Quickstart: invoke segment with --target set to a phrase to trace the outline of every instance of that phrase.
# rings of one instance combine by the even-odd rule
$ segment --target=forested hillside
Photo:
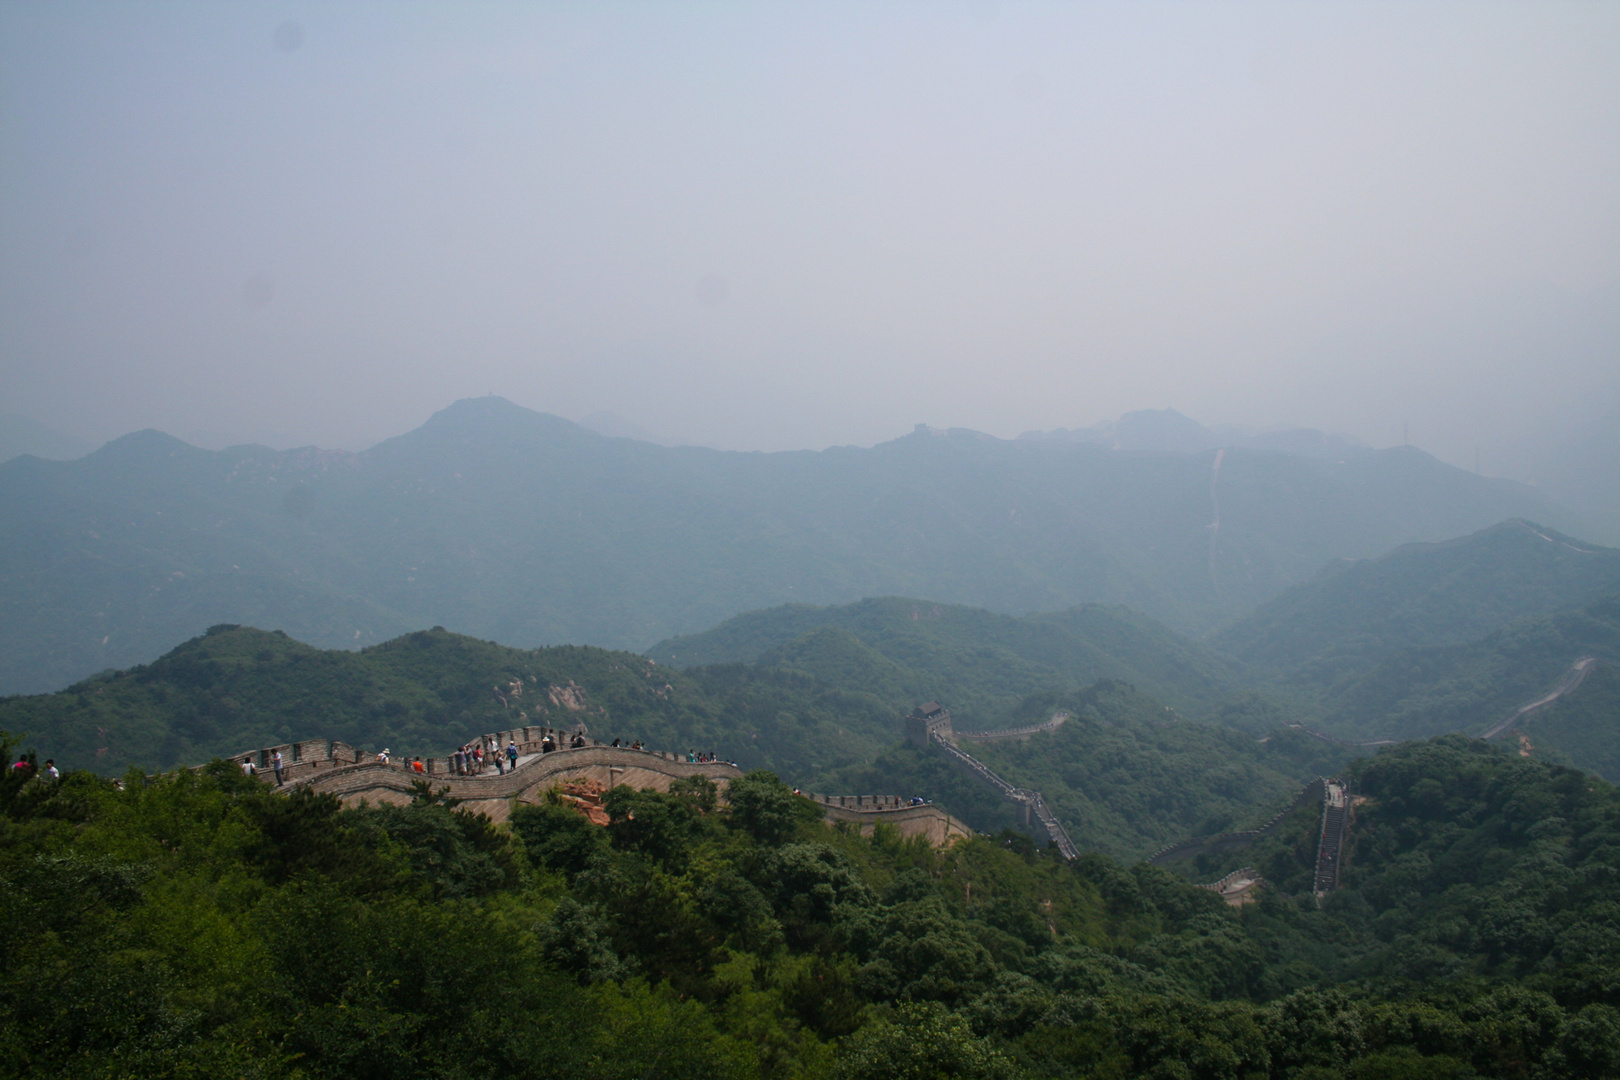
[[[1297,705],[1323,730],[1350,738],[1419,738],[1449,731],[1483,734],[1511,715],[1516,707],[1544,696],[1578,660],[1594,656],[1600,665],[1620,663],[1620,551],[1586,544],[1530,522],[1511,521],[1444,544],[1406,546],[1379,558],[1333,567],[1211,637],[1209,646],[1231,653],[1266,693]],[[1620,780],[1620,723],[1601,721],[1604,680],[1583,696],[1587,718],[1579,721],[1561,704],[1561,720],[1528,748]],[[1523,728],[1547,722],[1540,711],[1524,719]]]
[[[1067,710],[1076,718],[1032,760],[1005,750],[1009,780],[1044,788],[1082,846],[1130,858],[1298,786],[1326,767],[1328,745],[1284,732],[1274,740],[1190,720],[1159,700],[1117,682],[1083,690],[1038,664],[1007,665],[995,651],[978,650],[970,663],[950,647],[910,652],[923,669],[901,668],[838,627],[810,631],[757,664],[725,664],[678,671],[636,655],[576,646],[517,651],[435,628],[356,652],[318,650],[275,632],[221,625],[146,666],[89,680],[58,694],[0,700],[0,730],[29,733],[29,745],[61,765],[117,775],[133,763],[148,772],[295,739],[336,738],[371,751],[387,747],[397,754],[440,754],[484,732],[519,726],[585,727],[599,738],[639,739],[663,749],[702,749],[748,766],[769,767],[803,788],[837,793],[923,795],[984,831],[1014,823],[994,790],[956,774],[936,756],[900,747],[900,717],[943,684],[964,702],[963,726],[1007,727]],[[1242,697],[1230,707],[1248,723],[1266,719],[1267,710]]]
[[[1537,758],[1591,771],[1614,783],[1620,783],[1620,663],[1601,663],[1596,665],[1576,689],[1545,708],[1526,715],[1501,737],[1507,744]]]
[[[1315,966],[1333,978],[1391,987],[1441,980],[1501,979],[1566,1000],[1610,1000],[1620,965],[1620,928],[1612,919],[1620,820],[1615,788],[1581,770],[1520,758],[1515,752],[1457,734],[1381,752],[1351,768],[1357,804],[1340,887],[1320,913],[1265,901],[1250,918],[1253,930],[1268,941],[1273,956]],[[1270,897],[1309,892],[1321,814],[1301,809],[1288,825],[1249,849],[1192,868],[1200,878],[1249,864],[1273,884]]]
[[[1320,691],[1325,724],[1335,731],[1370,737],[1421,737],[1446,731],[1482,734],[1521,705],[1546,693],[1578,658],[1594,656],[1607,663],[1620,662],[1620,595],[1571,611],[1525,620],[1465,644],[1401,650],[1362,671],[1348,673],[1337,683]]]
[[[647,655],[667,665],[687,667],[720,663],[750,662],[806,671],[826,680],[851,686],[872,679],[918,701],[934,698],[946,701],[965,726],[1006,726],[1001,717],[1026,695],[1071,693],[1100,679],[1127,681],[1191,715],[1207,716],[1243,697],[1247,686],[1243,666],[1129,609],[1091,604],[1053,613],[1014,617],[981,609],[889,596],[837,607],[790,605],[739,615],[704,633],[669,639],[649,649]]]
[[[817,822],[817,809],[766,773],[735,781],[728,807],[701,781],[662,794],[615,789],[603,828],[563,804],[525,807],[501,828],[432,801],[344,810],[324,796],[282,796],[228,766],[114,783],[80,771],[59,782],[0,777],[0,905],[8,940],[0,961],[0,1076],[514,1077],[1103,1078],[1601,1078],[1620,1072],[1620,935],[1609,918],[1620,905],[1620,802],[1613,787],[1577,772],[1515,759],[1474,741],[1450,739],[1388,751],[1355,767],[1363,794],[1346,884],[1323,908],[1279,885],[1240,911],[1152,866],[1124,867],[1100,854],[1065,863],[1012,836],[969,840],[942,851],[879,831],[869,841]]]
[[[1269,816],[1316,776],[1335,771],[1350,759],[1347,750],[1285,728],[1264,739],[1228,727],[1189,720],[1161,702],[1126,684],[1104,681],[1068,695],[1031,697],[1017,719],[1037,722],[1062,710],[1070,718],[1055,730],[1024,739],[962,743],[977,758],[1013,785],[1040,791],[1077,846],[1128,860],[1141,859],[1173,841],[1247,826]],[[988,786],[954,771],[940,755],[907,745],[891,748],[873,761],[837,770],[830,782],[835,790],[867,790],[886,783],[904,793],[927,794],[984,832],[1017,826],[1013,809]]]
[[[146,666],[85,681],[58,694],[0,700],[0,730],[30,733],[32,743],[67,767],[96,769],[116,775],[132,764],[152,771],[294,739],[335,738],[366,749],[437,755],[482,733],[526,724],[570,729],[582,725],[601,738],[639,739],[662,748],[699,748],[802,775],[829,764],[868,757],[898,737],[898,718],[908,707],[785,672],[720,668],[694,675],[664,668],[639,656],[585,647],[515,650],[444,631],[421,631],[357,652],[315,649],[275,632],[221,625]]]
[[[1579,532],[1579,526],[1530,488],[1461,472],[1411,448],[1312,456],[1237,447],[1200,453],[1134,452],[1056,439],[1002,441],[971,432],[923,430],[875,447],[774,454],[728,453],[607,438],[560,419],[489,398],[456,402],[416,430],[357,454],[241,447],[211,453],[153,431],[126,436],[73,463],[22,457],[0,464],[0,691],[51,691],[100,670],[148,662],[213,623],[274,627],[320,647],[362,647],[432,624],[522,647],[570,642],[639,649],[673,635],[702,631],[737,613],[789,602],[844,604],[866,596],[918,595],[1010,613],[1059,610],[1090,601],[1125,605],[1187,633],[1204,633],[1309,578],[1331,559],[1375,556],[1402,542],[1443,540],[1517,515]]]
[[[1326,688],[1404,650],[1465,644],[1514,623],[1583,607],[1620,592],[1620,551],[1588,544],[1528,521],[1514,520],[1442,543],[1407,545],[1373,559],[1333,564],[1315,579],[1296,586],[1210,638],[1212,647],[1293,683]]]

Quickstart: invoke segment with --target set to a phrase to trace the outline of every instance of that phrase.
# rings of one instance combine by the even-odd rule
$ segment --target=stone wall
[[[836,796],[813,794],[808,797],[822,805],[825,820],[856,825],[863,836],[872,836],[878,823],[884,823],[893,827],[903,837],[925,836],[933,846],[944,847],[962,838],[974,835],[972,828],[933,804],[912,805],[909,800],[899,796]]]
[[[284,761],[282,790],[306,789],[333,795],[347,805],[370,803],[408,804],[423,784],[458,801],[460,808],[505,822],[516,805],[538,803],[549,788],[571,780],[591,780],[605,788],[628,785],[639,790],[667,790],[675,780],[704,775],[724,791],[743,771],[732,762],[691,763],[682,754],[606,746],[592,739],[583,748],[564,748],[541,754],[541,740],[548,731],[563,745],[572,734],[534,725],[490,733],[471,741],[501,748],[515,742],[521,754],[517,768],[501,774],[489,766],[478,776],[455,775],[449,756],[423,759],[424,773],[416,773],[411,760],[397,755],[386,763],[338,740],[310,740],[262,748],[234,756],[233,761],[251,760],[259,769],[259,779],[270,786],[276,783],[270,763],[278,749]],[[880,821],[893,826],[903,837],[924,836],[938,847],[974,833],[972,829],[936,805],[913,805],[903,796],[842,796],[812,795],[829,821],[855,824],[868,837]],[[950,715],[942,709],[927,730],[949,732]]]
[[[457,776],[444,773],[419,774],[398,760],[385,764],[374,760],[307,773],[288,784],[334,795],[350,806],[361,801],[403,804],[411,800],[419,782],[460,801],[461,808],[490,815],[493,820],[505,821],[516,803],[539,803],[547,789],[566,780],[588,779],[610,788],[623,783],[638,789],[666,790],[673,781],[692,776],[705,776],[723,789],[743,772],[730,763],[690,763],[672,754],[595,745],[527,757],[517,768],[502,775],[489,770],[478,776]],[[274,783],[273,777],[260,773],[266,782]]]
[[[1024,741],[1042,732],[1054,730],[1061,726],[1070,718],[1068,713],[1059,711],[1045,722],[1017,728],[972,732],[954,732],[953,741],[965,740],[982,742],[1000,740],[1009,740]]]

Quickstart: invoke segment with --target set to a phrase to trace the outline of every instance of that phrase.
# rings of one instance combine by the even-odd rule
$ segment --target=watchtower
[[[954,733],[950,711],[936,701],[930,701],[917,707],[905,719],[905,731],[907,740],[920,747],[927,748],[936,733],[943,741],[954,744]]]

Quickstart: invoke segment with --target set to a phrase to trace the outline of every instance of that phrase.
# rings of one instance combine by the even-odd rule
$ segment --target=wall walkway
[[[408,804],[422,783],[459,801],[460,807],[504,822],[518,803],[538,803],[549,788],[569,781],[590,780],[607,789],[622,784],[641,790],[667,790],[672,782],[693,776],[707,777],[723,790],[744,773],[736,764],[722,762],[692,763],[679,754],[602,745],[594,741],[584,747],[541,753],[541,738],[550,730],[555,740],[572,736],[536,726],[486,734],[476,741],[488,747],[517,743],[520,753],[516,767],[501,774],[490,764],[479,776],[455,775],[449,757],[424,759],[424,772],[418,774],[407,759],[396,758],[386,763],[339,741],[312,740],[269,747],[233,756],[232,761],[252,760],[263,783],[276,784],[270,763],[275,752],[281,751],[284,762],[282,791],[306,789],[334,795],[348,806],[366,802]],[[828,821],[853,823],[868,837],[879,822],[892,826],[903,837],[924,836],[937,847],[974,834],[971,828],[941,808],[930,804],[914,806],[900,796],[845,796],[811,795]]]

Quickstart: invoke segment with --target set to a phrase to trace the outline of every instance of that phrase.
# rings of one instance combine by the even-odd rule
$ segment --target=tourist
[[[519,756],[519,751],[514,739],[508,743],[506,750],[506,754],[508,761],[509,769],[515,770]]]
[[[245,757],[240,765],[245,776],[254,777],[257,771],[251,759]]]
[[[541,754],[549,754],[557,748],[548,730],[543,736],[541,742]]]
[[[48,759],[45,763],[44,770],[46,778],[53,781],[60,779],[60,774],[54,763],[54,759]]]
[[[284,780],[284,763],[281,751],[277,750],[272,753],[271,762],[276,780],[277,786],[283,786]]]
[[[425,773],[424,763],[420,757],[415,757],[411,766],[413,771],[419,774]]]

